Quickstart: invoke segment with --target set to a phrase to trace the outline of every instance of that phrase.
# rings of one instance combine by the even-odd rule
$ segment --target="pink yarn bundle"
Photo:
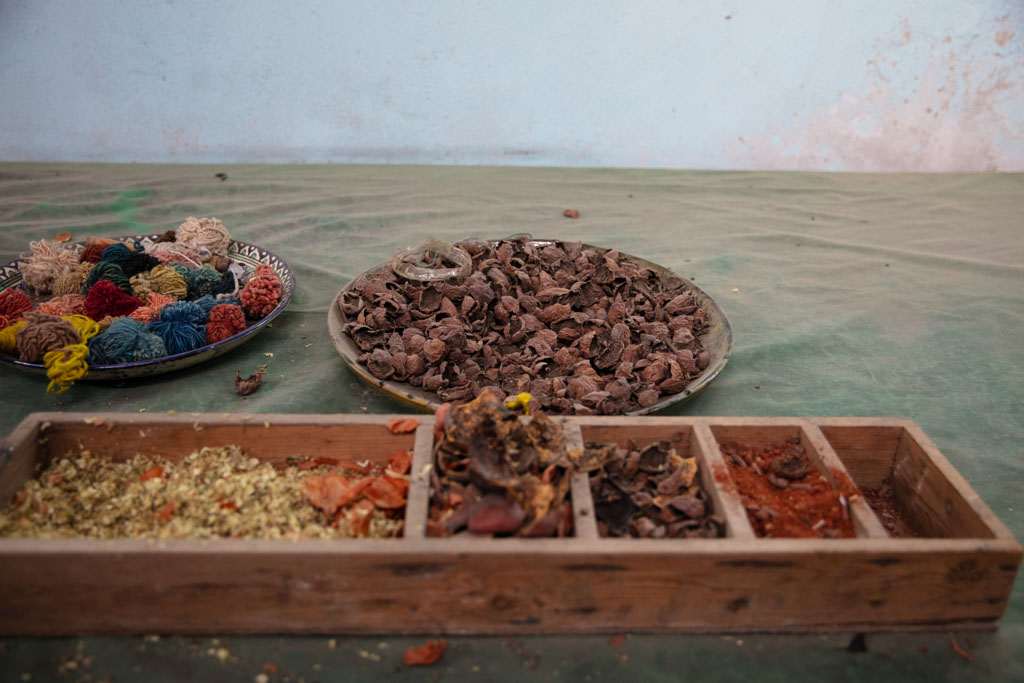
[[[38,310],[43,313],[56,316],[67,316],[75,314],[85,314],[85,304],[86,298],[80,294],[74,293],[58,296],[40,304]]]
[[[128,316],[142,323],[149,323],[158,316],[160,309],[169,304],[175,302],[174,298],[155,292],[149,292],[146,297],[145,305],[135,309]]]
[[[146,251],[151,255],[156,258],[164,265],[171,265],[176,263],[180,263],[193,268],[197,268],[202,265],[203,259],[199,252],[183,244],[172,242],[162,242],[151,245]]]
[[[239,294],[239,298],[242,303],[246,313],[253,318],[262,318],[271,312],[280,300],[282,285],[280,278],[269,266],[262,264],[257,267],[245,286]]]

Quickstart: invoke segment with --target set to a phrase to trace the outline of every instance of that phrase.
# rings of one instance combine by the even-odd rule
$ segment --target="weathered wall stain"
[[[957,37],[914,34],[911,19],[903,16],[866,66],[860,86],[842,93],[836,101],[796,117],[796,124],[744,134],[726,147],[735,166],[791,169],[826,168],[849,171],[965,171],[1024,170],[1024,123],[1021,79],[1024,69],[1020,40],[1014,40],[1017,26],[1008,14],[997,19],[991,33]],[[928,56],[916,73],[907,74],[904,62],[912,62],[924,51]]]

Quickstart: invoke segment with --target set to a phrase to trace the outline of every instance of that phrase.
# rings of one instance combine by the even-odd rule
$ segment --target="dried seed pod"
[[[592,378],[588,376],[577,376],[570,379],[567,386],[567,393],[572,399],[579,400],[592,392],[598,391],[599,388],[597,382]]]
[[[371,353],[368,361],[366,364],[369,371],[373,376],[379,379],[388,379],[393,375],[395,370],[392,355],[386,350],[382,348],[378,348]]]
[[[433,365],[441,361],[444,357],[448,349],[447,345],[444,342],[437,339],[429,339],[424,342],[423,349],[423,355],[427,362]]]
[[[536,317],[542,322],[550,325],[551,324],[567,318],[571,315],[572,311],[571,306],[567,304],[553,304],[539,310]]]
[[[638,404],[642,407],[647,408],[656,404],[660,397],[660,392],[655,389],[646,389],[636,393]]]

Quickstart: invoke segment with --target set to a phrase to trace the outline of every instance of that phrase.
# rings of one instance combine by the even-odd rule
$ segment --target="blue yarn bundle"
[[[193,302],[180,301],[168,305],[161,309],[157,319],[150,322],[149,327],[152,332],[162,338],[169,354],[183,353],[200,347],[206,344],[206,332],[204,323],[207,317],[202,308]]]
[[[209,264],[205,264],[199,268],[191,270],[186,277],[186,281],[188,288],[188,299],[194,300],[204,296],[216,294],[222,282],[222,275],[215,267]]]
[[[135,251],[121,243],[116,243],[107,247],[101,254],[101,262],[112,263],[120,267],[125,276],[129,278],[140,273],[148,271],[160,264],[159,260],[143,251]]]
[[[88,341],[89,352],[88,361],[89,365],[108,365],[155,359],[168,355],[164,341],[158,336],[149,332],[147,325],[131,318],[118,318],[103,332]]]
[[[100,280],[109,280],[120,289],[127,294],[132,295],[132,289],[128,278],[123,271],[117,264],[107,261],[99,261],[89,272],[80,290],[81,294],[86,295],[89,289]]]

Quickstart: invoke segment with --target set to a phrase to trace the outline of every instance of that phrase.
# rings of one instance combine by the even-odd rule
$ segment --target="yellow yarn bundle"
[[[155,292],[172,298],[176,300],[186,299],[188,290],[187,284],[183,276],[172,268],[164,265],[158,265],[147,273],[141,273],[131,278],[130,282],[135,296],[145,303],[147,297],[150,292]]]
[[[44,356],[43,360],[50,380],[47,389],[48,394],[57,395],[67,390],[76,381],[84,376],[89,368],[86,359],[89,353],[87,342],[100,332],[100,327],[96,322],[84,315],[63,316],[62,319],[70,323],[80,337],[80,343],[70,345],[62,349],[48,352]]]
[[[15,352],[17,335],[27,324],[26,320],[21,320],[16,323],[0,329],[0,352],[11,355]]]

